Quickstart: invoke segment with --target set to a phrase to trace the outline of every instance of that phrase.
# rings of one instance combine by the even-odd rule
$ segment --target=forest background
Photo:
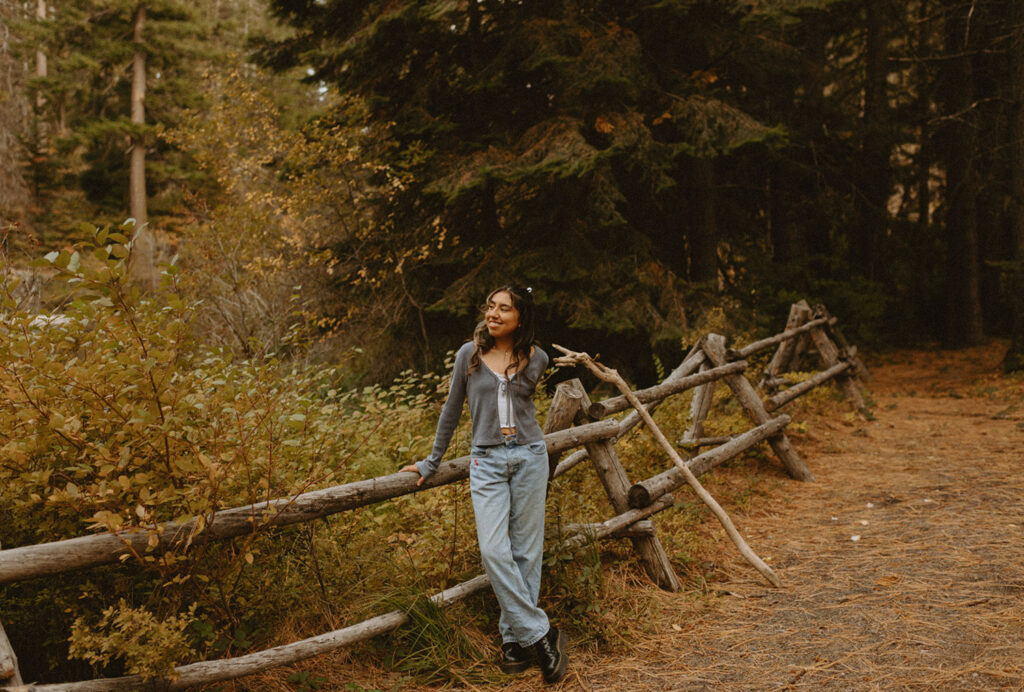
[[[1,0],[0,10],[0,248],[4,285],[0,462],[12,517],[0,537],[5,547],[200,514],[215,507],[390,469],[427,447],[446,357],[470,333],[483,292],[506,277],[533,287],[544,340],[595,349],[639,383],[652,382],[708,329],[753,335],[777,328],[794,299],[822,302],[843,319],[852,342],[874,346],[927,342],[958,346],[995,336],[1010,341],[1004,368],[1024,367],[1024,6],[1014,0],[777,0],[585,2],[282,0]],[[67,631],[77,622],[72,648],[92,669],[165,670],[169,661],[242,650],[270,605],[251,605],[257,587],[243,578],[259,553],[250,542],[138,564],[151,581],[145,590],[108,583],[84,600],[82,576],[5,590],[24,613],[49,602],[53,627],[17,621],[39,646],[25,664],[43,677],[67,656]],[[132,617],[163,633],[165,647],[116,639]],[[199,577],[216,583],[217,598],[188,591]],[[120,599],[121,609],[96,622],[103,605]]]

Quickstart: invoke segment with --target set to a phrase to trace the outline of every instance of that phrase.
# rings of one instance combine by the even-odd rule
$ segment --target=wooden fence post
[[[840,364],[840,351],[822,328],[814,328],[810,333],[812,339],[825,364],[827,369]],[[836,380],[841,390],[862,415],[866,415],[870,412],[855,381],[848,372],[842,372],[836,375]],[[816,306],[816,312],[820,312],[823,316],[827,316],[827,311],[822,305]]]
[[[628,496],[631,484],[616,454],[613,439],[594,442],[588,442],[585,446],[603,486],[617,515],[630,509]],[[682,586],[657,535],[652,531],[651,535],[631,536],[630,539],[647,573],[660,588],[672,592],[680,591]],[[581,412],[589,410],[591,403],[588,396],[584,390],[581,400],[581,411],[577,418],[578,422],[588,422],[587,417]]]
[[[543,431],[545,435],[570,427],[580,410],[582,398],[586,396],[585,389],[578,377],[558,384],[547,416],[544,423]],[[553,479],[562,451],[549,453],[549,481]]]
[[[731,374],[723,378],[756,426],[762,425],[770,421],[771,417],[766,410],[758,394],[743,374]],[[785,467],[790,476],[797,480],[814,481],[814,476],[802,461],[783,431],[779,432],[768,438],[768,442]],[[716,366],[726,365],[727,360],[725,342],[725,337],[717,334],[708,334],[703,341],[704,350],[710,361]]]
[[[822,303],[815,306],[815,311],[827,320],[825,331],[837,347],[840,359],[850,361],[853,366],[852,375],[858,378],[870,379],[870,373],[858,355],[856,346],[850,344],[836,323],[837,321]]]
[[[17,659],[9,640],[4,630],[2,622],[0,622],[0,688],[4,688],[23,685],[18,668]]]
[[[714,393],[715,381],[698,386],[694,391],[691,403],[691,423],[689,429],[684,433],[683,442],[691,442],[703,437],[704,422],[710,411]],[[700,371],[708,370],[707,363],[701,364]]]
[[[810,340],[808,334],[802,334],[793,340],[792,352],[788,362],[782,363],[785,368],[792,371],[796,371],[801,369],[801,358],[808,349]],[[804,298],[797,302],[798,309],[803,313],[802,322],[805,323],[813,318],[813,312]]]
[[[787,339],[780,344],[766,367],[759,386],[773,392],[773,383],[781,372],[785,372],[795,358],[797,349],[797,342],[803,339],[802,335],[793,339]],[[810,318],[811,311],[806,301],[802,300],[797,303],[792,304],[790,312],[784,331],[788,331],[799,327]]]

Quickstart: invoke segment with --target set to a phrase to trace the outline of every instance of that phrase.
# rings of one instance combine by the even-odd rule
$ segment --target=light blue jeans
[[[541,578],[548,462],[544,441],[522,445],[516,444],[514,434],[501,445],[471,448],[470,486],[482,563],[501,608],[499,627],[503,642],[517,642],[524,647],[533,645],[548,632],[549,622],[545,612],[537,606]]]

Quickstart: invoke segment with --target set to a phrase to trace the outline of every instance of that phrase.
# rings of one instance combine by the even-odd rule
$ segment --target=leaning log
[[[811,331],[810,335],[824,362],[829,367],[834,366],[841,362],[839,349],[822,328]],[[868,416],[870,413],[857,385],[848,372],[841,372],[836,377],[836,382],[841,390],[862,415]],[[819,310],[825,310],[824,306],[819,306]]]
[[[693,440],[703,436],[704,428],[704,423],[709,413],[714,397],[714,381],[698,386],[694,392],[691,402],[690,413],[691,425],[684,433],[684,440]],[[706,365],[702,365],[702,370],[706,371],[708,369]]]
[[[140,529],[94,535],[0,551],[0,584],[7,583],[116,562],[125,554],[141,555],[152,550],[184,549],[192,544],[251,534],[264,527],[281,526],[304,522],[409,494],[418,490],[452,483],[468,477],[469,456],[441,463],[436,473],[421,486],[417,486],[415,473],[399,473],[304,493],[293,497],[219,511],[201,523],[198,519],[182,523],[165,523],[152,530]],[[619,422],[610,419],[555,432],[545,436],[549,454],[597,440],[612,438],[619,433]],[[149,547],[150,535],[158,536],[157,546]]]
[[[399,609],[351,626],[288,644],[234,658],[200,662],[175,667],[175,680],[146,680],[139,675],[59,684],[36,685],[31,688],[34,692],[114,692],[136,690],[180,690],[195,686],[234,679],[284,665],[290,664],[374,637],[395,629],[409,621],[409,616]],[[563,541],[559,548],[563,550],[571,550],[586,544],[592,538],[604,538],[671,506],[674,501],[671,496],[664,496],[661,501],[641,510],[632,509],[594,526],[593,533],[588,535],[577,534]],[[485,574],[469,580],[430,597],[433,602],[441,606],[453,603],[488,586],[490,582]]]
[[[768,398],[764,402],[765,409],[770,412],[779,408],[821,384],[837,376],[852,367],[851,363],[844,361],[817,373],[813,376],[791,387]]]
[[[827,335],[838,347],[840,360],[849,360],[852,364],[851,376],[859,378],[870,379],[870,374],[863,362],[857,355],[857,347],[850,344],[838,326],[838,320],[833,317],[825,328]],[[832,317],[824,304],[819,304],[814,307],[816,314],[825,317]]]
[[[621,513],[629,510],[628,493],[630,487],[628,478],[618,459],[613,442],[606,440],[588,443],[586,448],[596,471],[616,512]],[[670,592],[679,592],[682,586],[658,537],[653,534],[631,538],[632,543],[648,576],[661,588]]]
[[[731,439],[720,446],[696,456],[686,462],[687,466],[694,475],[699,477],[719,464],[735,457],[783,429],[790,421],[790,417],[784,414]],[[630,489],[628,495],[629,505],[634,508],[644,507],[657,499],[664,494],[684,485],[686,481],[678,467],[672,469],[635,484]]]

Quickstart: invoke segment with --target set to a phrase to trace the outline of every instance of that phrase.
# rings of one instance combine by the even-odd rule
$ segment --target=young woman
[[[420,485],[436,471],[460,418],[464,401],[468,399],[472,423],[470,485],[482,562],[501,609],[499,627],[502,639],[501,669],[509,674],[526,671],[536,660],[547,683],[555,683],[565,675],[568,660],[566,634],[550,624],[544,611],[537,606],[541,574],[546,491],[549,470],[546,447],[531,398],[550,358],[534,342],[534,304],[530,289],[504,285],[489,294],[484,310],[484,320],[477,325],[471,342],[464,344],[457,354],[451,378],[450,390],[442,410],[430,456],[400,470],[420,473]]]

